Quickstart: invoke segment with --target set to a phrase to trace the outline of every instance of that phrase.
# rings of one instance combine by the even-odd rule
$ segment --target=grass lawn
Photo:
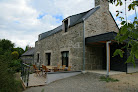
[[[118,82],[120,80],[112,78],[103,76],[101,76],[100,79],[100,81],[113,82]]]

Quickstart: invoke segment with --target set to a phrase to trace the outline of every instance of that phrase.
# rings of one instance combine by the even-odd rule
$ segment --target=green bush
[[[1,56],[0,57],[0,92],[18,92],[16,82],[14,78],[14,76],[12,70],[7,66],[9,66],[7,62],[6,60],[5,62],[6,58],[7,57]]]
[[[20,65],[21,60],[18,59],[19,55],[19,53],[13,49],[14,45],[15,44],[11,43],[11,41],[3,39],[2,41],[0,38],[0,92],[23,92],[21,91],[22,89],[21,81],[16,79],[15,78],[16,74],[15,76],[15,73],[20,71],[20,69],[21,63]],[[20,52],[22,52],[21,50]]]
[[[21,68],[21,60],[19,59],[17,60],[12,60],[10,64],[10,66],[14,72],[19,72]]]
[[[20,54],[16,51],[13,51],[11,54],[13,59],[16,59],[14,60],[18,59],[19,55]]]

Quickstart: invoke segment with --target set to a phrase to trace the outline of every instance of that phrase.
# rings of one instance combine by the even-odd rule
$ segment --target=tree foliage
[[[11,53],[6,52],[5,55],[0,55],[0,92],[18,92],[18,87],[19,83],[17,83],[17,81],[15,79],[14,72],[11,66],[10,68],[10,65],[12,64],[10,64],[12,60],[11,59]]]
[[[16,51],[13,51],[11,54],[14,60],[18,59],[19,55],[20,54]]]
[[[129,55],[130,54],[126,62],[127,63],[133,63],[135,67],[135,58],[138,59],[138,23],[137,14],[134,18],[134,21],[132,22],[131,23],[126,20],[124,20],[124,17],[118,15],[123,12],[121,11],[117,11],[117,15],[116,16],[122,19],[120,20],[122,21],[121,24],[122,25],[119,31],[119,32],[116,37],[117,42],[120,43],[125,44],[125,46],[120,49],[118,49],[114,52],[114,56],[117,55],[121,55],[119,56],[123,57],[123,53],[124,53],[122,49],[127,48],[127,51],[129,51]],[[127,7],[129,11],[135,10],[135,7],[138,6],[138,1],[136,1],[138,0],[134,1]],[[112,3],[116,3],[116,6],[122,6],[123,4],[123,0],[108,0]]]
[[[20,67],[21,63],[20,65],[21,60],[18,59],[19,55],[19,53],[23,53],[21,48],[14,48],[14,43],[13,43],[9,40],[4,39],[0,39],[0,92],[18,92],[18,88],[20,84],[20,82],[17,82],[15,79],[14,73],[15,75],[15,73],[20,71]]]
[[[13,51],[17,51],[19,55],[20,58],[21,56],[24,52],[25,52],[22,48],[18,47],[13,49],[15,50]]]
[[[25,53],[29,48],[29,45],[27,45],[25,49]]]
[[[7,51],[12,51],[14,47],[14,43],[13,43],[9,40],[3,39],[1,40],[0,38],[0,54],[3,54]]]

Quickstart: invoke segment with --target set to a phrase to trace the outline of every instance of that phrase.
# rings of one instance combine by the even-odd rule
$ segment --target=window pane
[[[65,56],[69,57],[69,52],[65,53],[68,55]]]
[[[64,51],[63,56],[64,57],[66,57],[66,53]]]
[[[67,68],[68,66],[68,62],[69,52],[67,50],[66,52],[62,52],[62,65],[66,65]]]

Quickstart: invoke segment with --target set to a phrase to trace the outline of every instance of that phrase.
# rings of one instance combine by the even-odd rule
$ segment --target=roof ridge
[[[81,14],[86,13],[90,11],[95,8],[99,7],[101,5],[98,5],[86,11],[79,13],[72,15],[68,16],[67,18],[70,17],[75,16]],[[63,20],[64,20],[64,19],[63,18]],[[65,19],[66,19],[66,18],[65,18]]]

